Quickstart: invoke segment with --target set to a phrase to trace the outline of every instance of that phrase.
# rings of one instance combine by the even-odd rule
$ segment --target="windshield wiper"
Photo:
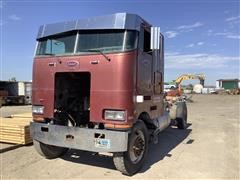
[[[90,49],[86,51],[91,52],[98,52],[105,57],[106,60],[110,62],[111,60],[109,57],[100,50],[98,50]]]

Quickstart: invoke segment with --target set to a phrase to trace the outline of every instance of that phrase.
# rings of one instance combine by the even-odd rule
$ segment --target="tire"
[[[44,157],[48,159],[53,159],[59,157],[64,154],[68,151],[68,148],[59,147],[45,144],[40,142],[36,140],[33,140],[34,147],[39,154]]]
[[[124,174],[130,176],[134,174],[139,171],[142,167],[145,161],[147,155],[148,149],[148,131],[143,121],[142,120],[138,120],[132,129],[132,131],[130,135],[129,134],[128,145],[128,151],[115,153],[113,155],[113,161],[117,170],[118,170]]]
[[[187,127],[187,109],[186,102],[178,102],[176,111],[176,115],[177,127],[180,129],[186,129]]]

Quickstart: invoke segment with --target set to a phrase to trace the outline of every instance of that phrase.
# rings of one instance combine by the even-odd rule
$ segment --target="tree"
[[[16,77],[13,77],[8,80],[11,81],[16,82],[16,80],[17,82]]]
[[[186,88],[186,89],[193,90],[193,85],[192,84],[188,84]]]

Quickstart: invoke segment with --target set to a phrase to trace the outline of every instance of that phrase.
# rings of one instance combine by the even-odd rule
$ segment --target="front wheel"
[[[33,140],[33,143],[36,150],[40,155],[48,159],[53,159],[58,157],[66,153],[68,149],[66,148],[55,146],[45,144],[40,142],[36,140]]]
[[[114,163],[117,169],[124,174],[131,176],[132,175],[139,171],[142,167],[146,158],[148,149],[148,132],[146,127],[143,121],[139,120],[138,120],[134,126],[130,135],[129,136],[128,145],[128,149],[126,152],[122,152],[114,153],[113,158]]]

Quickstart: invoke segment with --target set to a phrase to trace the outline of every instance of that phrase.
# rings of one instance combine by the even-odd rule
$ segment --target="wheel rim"
[[[137,163],[142,159],[145,151],[145,138],[143,132],[139,130],[138,129],[135,133],[135,137],[134,135],[132,142],[131,140],[130,151],[130,160],[131,158],[132,163],[136,164]]]

